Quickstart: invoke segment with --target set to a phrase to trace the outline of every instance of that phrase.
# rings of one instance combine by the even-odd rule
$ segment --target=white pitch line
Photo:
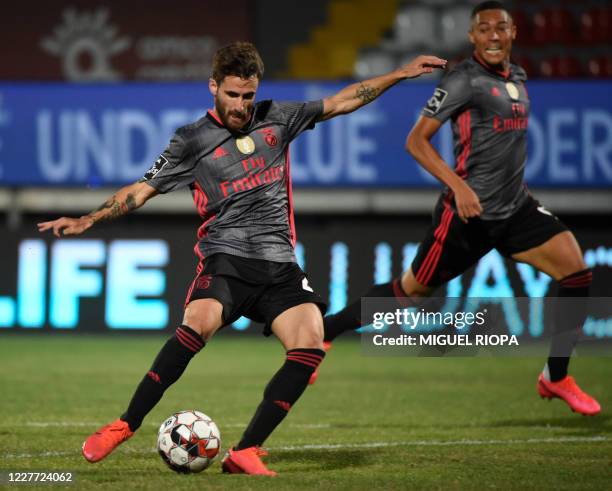
[[[57,421],[55,422],[32,422],[16,423],[20,426],[31,427],[39,427],[43,428],[50,427],[89,427],[96,428],[105,423],[98,422],[71,422],[69,421],[65,422]],[[288,426],[295,428],[308,429],[320,429],[331,428],[332,424],[289,424]],[[227,423],[222,426],[228,428],[239,428],[246,427],[248,423]],[[144,423],[143,426],[157,427],[159,425],[155,423]],[[10,427],[14,427],[13,423]]]
[[[96,428],[101,426],[106,423],[98,422],[90,422],[68,421],[64,422],[60,421],[52,421],[50,422],[31,422],[15,423],[19,426],[32,427],[39,427],[43,428],[48,427],[89,427]],[[223,425],[226,427],[233,427],[246,426],[246,423],[231,423]],[[149,422],[147,423],[143,423],[143,426],[156,427],[160,425],[156,423]],[[8,425],[0,425],[0,427],[8,427]],[[14,428],[15,424],[14,423],[9,426]]]
[[[498,445],[534,444],[555,443],[596,443],[612,441],[612,438],[605,436],[595,436],[591,437],[561,437],[502,440],[456,440],[452,441],[436,440],[424,440],[356,443],[334,444],[311,444],[287,446],[267,447],[271,451],[329,450],[400,447],[405,446],[475,446]],[[0,459],[22,459],[46,457],[52,457],[73,456],[77,455],[77,451],[48,452],[21,454],[0,454]],[[144,450],[140,449],[132,449],[123,447],[121,451],[131,453],[154,453],[155,449]]]
[[[47,452],[36,453],[30,454],[25,453],[23,454],[8,454],[0,455],[0,458],[5,459],[25,459],[47,457],[60,457],[72,455],[76,455],[76,451],[65,452],[67,451],[49,451]]]
[[[520,440],[466,440],[446,441],[442,440],[438,441],[434,440],[407,441],[385,442],[372,442],[349,444],[312,444],[289,446],[269,447],[270,450],[292,451],[295,450],[329,450],[344,449],[377,448],[409,446],[460,446],[464,445],[469,446],[529,444],[536,443],[557,443],[580,442],[601,442],[610,441],[611,439],[605,436],[597,436],[593,437],[580,437],[536,438]]]
[[[101,423],[95,422],[24,422],[22,423],[17,423],[18,426],[33,427],[39,427],[43,428],[50,427],[94,427],[101,426]],[[16,426],[13,423],[12,427]]]

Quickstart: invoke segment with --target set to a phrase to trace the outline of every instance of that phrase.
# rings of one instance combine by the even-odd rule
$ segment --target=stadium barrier
[[[88,333],[172,331],[181,320],[184,299],[195,272],[197,257],[192,253],[197,225],[196,217],[131,216],[107,226],[102,226],[81,237],[56,239],[49,234],[39,235],[32,219],[0,243],[3,260],[0,278],[0,333],[19,332],[63,332]],[[334,312],[366,291],[371,284],[390,281],[409,266],[429,222],[426,218],[406,217],[313,217],[297,216],[298,243],[295,256],[308,274],[310,283],[329,304],[329,311]],[[526,265],[506,261],[494,250],[474,267],[436,294],[454,298],[476,297],[485,298],[527,297],[535,299],[556,294],[556,287],[551,278]],[[594,269],[593,296],[612,297],[612,232],[605,222],[581,218],[568,221],[583,247],[587,264]],[[612,318],[598,320],[597,333],[612,338]],[[261,332],[246,319],[240,319],[229,331]]]
[[[114,85],[18,84],[0,83],[0,186],[98,186],[124,184],[140,178],[158,157],[176,128],[201,117],[212,101],[205,84],[132,84]],[[291,176],[296,187],[401,187],[432,188],[437,183],[407,156],[403,146],[406,136],[435,87],[430,82],[396,86],[372,104],[347,116],[330,121],[299,137],[291,147]],[[529,82],[531,109],[529,120],[529,157],[526,169],[526,181],[532,187],[609,189],[612,185],[612,108],[608,82]],[[258,93],[258,99],[309,100],[328,96],[343,87],[336,83],[263,82]],[[446,162],[454,162],[450,125],[444,125],[435,142]]]

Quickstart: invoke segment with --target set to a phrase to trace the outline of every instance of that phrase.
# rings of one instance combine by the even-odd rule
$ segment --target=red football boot
[[[134,432],[130,431],[128,423],[120,419],[118,419],[113,422],[99,429],[87,438],[82,447],[82,452],[85,459],[92,463],[98,462],[103,459],[115,449],[119,445],[128,439],[133,436]]]
[[[568,404],[572,411],[585,415],[595,415],[599,413],[601,409],[600,404],[593,398],[580,389],[572,376],[567,376],[561,380],[556,382],[552,382],[545,379],[542,373],[540,374],[537,385],[537,389],[541,397],[549,399],[555,398],[559,398],[563,400]]]
[[[229,449],[222,461],[222,470],[224,473],[243,474],[255,475],[276,476],[277,473],[268,469],[262,461],[260,457],[269,454],[258,446],[254,446],[239,450]]]

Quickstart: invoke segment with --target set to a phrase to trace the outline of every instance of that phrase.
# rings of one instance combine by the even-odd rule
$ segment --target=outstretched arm
[[[43,232],[52,229],[55,236],[77,235],[81,234],[98,222],[111,221],[140,207],[149,199],[159,193],[153,187],[144,182],[136,182],[136,183],[123,187],[98,208],[90,213],[79,218],[72,218],[64,217],[51,221],[38,223],[38,228],[39,232]]]
[[[350,113],[374,100],[389,88],[404,79],[415,78],[426,73],[430,73],[436,68],[445,68],[446,60],[431,56],[422,55],[402,67],[392,72],[375,78],[349,85],[333,96],[323,99],[323,112],[318,121],[327,120],[339,115]]]
[[[431,139],[441,126],[441,122],[433,118],[421,116],[406,139],[406,149],[422,167],[450,188],[453,192],[459,218],[465,223],[471,218],[481,215],[482,208],[476,194],[463,179],[458,176],[445,162],[431,143]]]

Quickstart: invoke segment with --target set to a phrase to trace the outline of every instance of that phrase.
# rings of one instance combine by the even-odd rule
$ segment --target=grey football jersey
[[[527,128],[530,103],[525,85],[526,75],[522,68],[511,64],[508,73],[496,72],[474,57],[464,61],[446,75],[421,113],[425,116],[434,118],[441,122],[451,119],[456,163],[455,172],[467,182],[477,195],[483,208],[481,218],[487,220],[508,218],[524,201],[528,195],[523,179],[527,155]]]
[[[295,262],[294,246],[296,240],[293,217],[289,153],[289,143],[302,132],[313,127],[317,118],[323,113],[322,100],[304,103],[267,101],[255,103],[250,123],[241,132],[230,132],[211,110],[198,121],[178,129],[163,153],[142,179],[161,193],[189,186],[203,223],[198,232],[197,254],[202,258],[221,252],[241,257],[280,262]]]

